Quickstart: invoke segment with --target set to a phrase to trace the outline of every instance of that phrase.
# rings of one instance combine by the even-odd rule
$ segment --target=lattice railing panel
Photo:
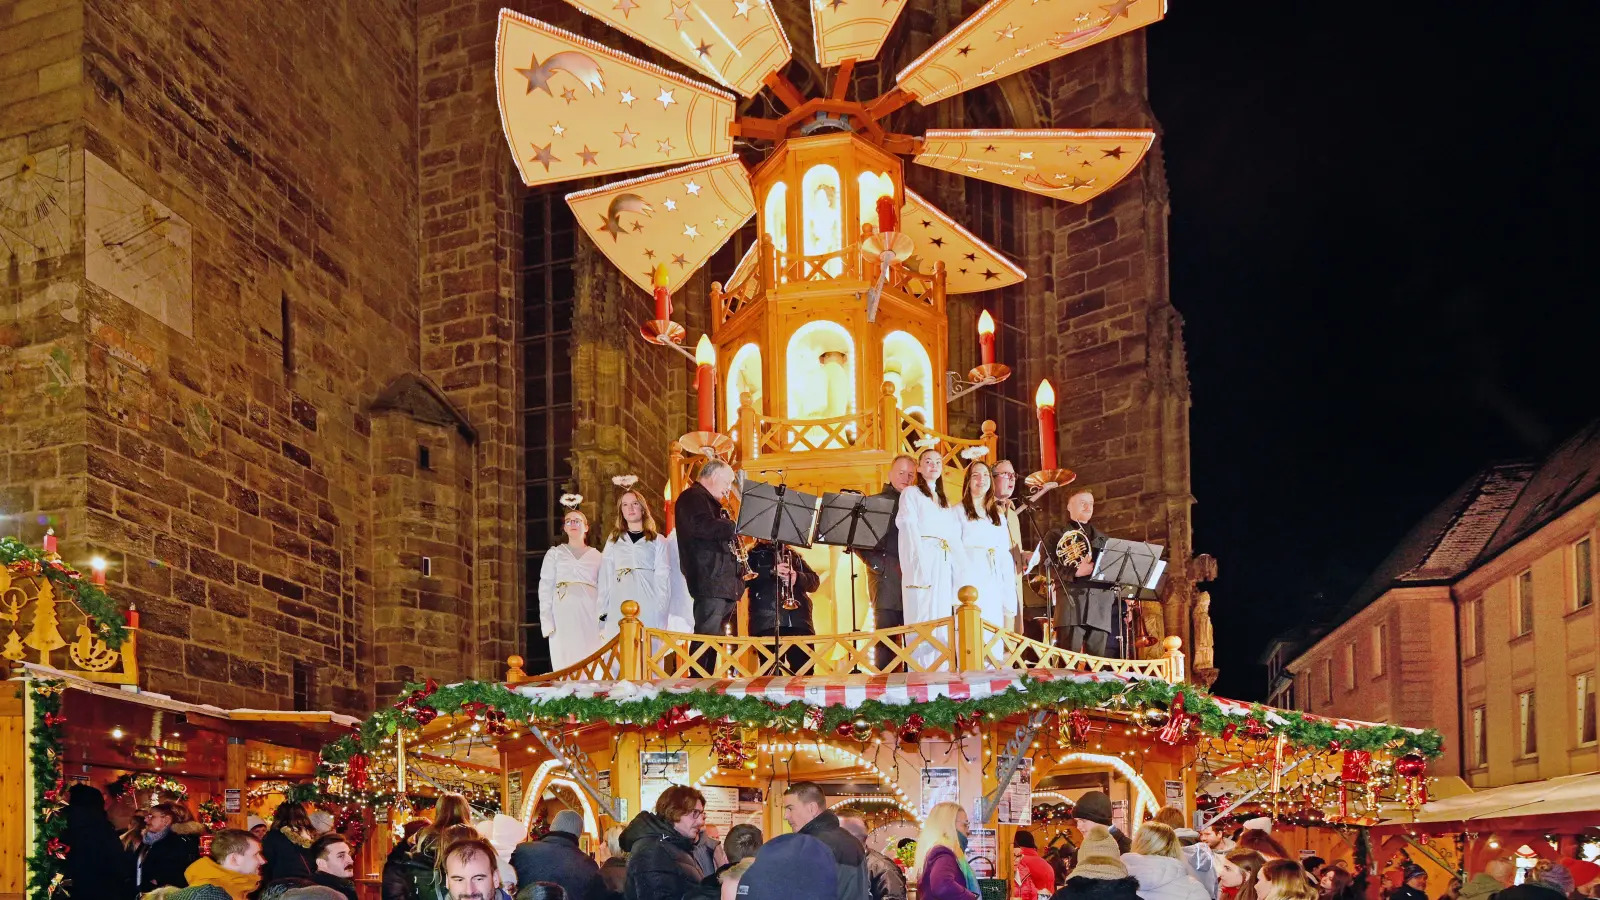
[[[528,678],[528,682],[574,681],[607,681],[621,679],[622,673],[619,635],[613,638],[593,654],[581,661],[564,669]]]
[[[934,672],[955,670],[954,619],[947,618],[876,631],[833,635],[784,637],[775,642],[771,637],[716,637],[648,629],[645,633],[650,650],[646,663],[646,678],[745,678],[779,674],[779,658],[798,665],[792,675],[878,674],[890,672]],[[886,666],[877,666],[878,649],[886,649]]]
[[[982,625],[984,638],[984,656],[990,667],[1006,670],[1025,670],[1035,668],[1063,669],[1154,677],[1173,682],[1172,662],[1168,659],[1117,659],[1090,655],[1055,647],[984,621]]]
[[[762,416],[757,419],[756,428],[758,453],[799,452],[856,448],[860,446],[875,446],[877,442],[875,428],[877,416],[871,411],[844,416],[813,420],[791,420]]]

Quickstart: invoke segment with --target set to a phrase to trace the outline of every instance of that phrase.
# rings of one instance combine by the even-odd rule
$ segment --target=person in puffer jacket
[[[675,785],[666,789],[657,800],[655,812],[642,812],[629,823],[619,839],[619,847],[629,856],[623,894],[625,900],[680,900],[700,883],[703,876],[692,852],[704,826],[704,795],[692,788]]]
[[[1200,833],[1186,826],[1183,811],[1169,805],[1157,811],[1152,820],[1172,828],[1182,847],[1182,857],[1189,866],[1191,873],[1200,883],[1212,900],[1216,900],[1218,889],[1218,881],[1214,854],[1210,848],[1202,842]]]
[[[1140,827],[1133,840],[1130,852],[1123,854],[1121,858],[1130,875],[1138,880],[1139,886],[1137,892],[1141,900],[1210,900],[1209,895],[1197,879],[1191,874],[1189,866],[1182,856],[1182,848],[1172,828],[1157,822],[1149,822]]]
[[[1084,832],[1083,840],[1078,849],[1077,863],[1069,873],[1066,881],[1057,891],[1051,900],[1138,900],[1139,881],[1130,875],[1119,854],[1119,848],[1113,833],[1105,826],[1090,822]]]

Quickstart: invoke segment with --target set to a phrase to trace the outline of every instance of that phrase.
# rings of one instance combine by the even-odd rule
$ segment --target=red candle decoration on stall
[[[101,557],[97,556],[92,558],[90,563],[91,573],[91,583],[97,586],[104,587],[106,583],[106,578],[105,573],[107,562]]]
[[[883,195],[876,200],[876,210],[878,221],[878,231],[881,233],[896,232],[898,227],[898,218],[893,195]]]
[[[978,322],[978,332],[981,355],[981,361],[983,365],[992,365],[995,361],[995,327],[993,319],[987,310],[982,310]]]
[[[698,422],[698,430],[705,432],[715,431],[714,381],[715,377],[715,351],[708,337],[703,334],[696,347],[695,358],[697,366]]]
[[[52,527],[46,531],[43,541],[43,551],[47,554],[53,554],[57,552],[57,540]]]
[[[665,529],[664,533],[670,534],[674,526],[674,502],[670,480],[664,487],[664,513]]]
[[[661,264],[656,267],[653,277],[655,308],[655,318],[659,321],[670,320],[672,312],[671,296],[668,287],[669,272],[665,264]]]
[[[1038,414],[1041,457],[1041,469],[1045,471],[1057,469],[1056,400],[1054,390],[1047,378],[1040,382],[1035,399]]]
[[[129,629],[138,629],[140,621],[139,612],[135,605],[131,605],[125,614],[125,620]]]

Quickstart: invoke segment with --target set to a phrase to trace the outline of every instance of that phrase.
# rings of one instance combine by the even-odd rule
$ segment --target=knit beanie
[[[1570,870],[1560,864],[1552,864],[1539,875],[1538,882],[1559,891],[1564,896],[1571,896],[1575,890],[1574,877]]]
[[[1069,879],[1079,877],[1104,880],[1117,880],[1129,877],[1128,871],[1121,859],[1119,846],[1106,827],[1096,825],[1090,828],[1078,850],[1078,865],[1068,873]]]
[[[795,833],[778,836],[762,845],[750,867],[745,871],[739,882],[738,895],[742,900],[834,900],[837,892],[838,867],[828,846],[810,835]]]
[[[1075,804],[1074,817],[1097,823],[1109,827],[1112,823],[1112,809],[1109,797],[1104,792],[1091,790],[1087,792],[1080,797]]]

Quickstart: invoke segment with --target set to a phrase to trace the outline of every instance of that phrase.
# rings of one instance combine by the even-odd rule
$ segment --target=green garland
[[[127,620],[115,601],[99,587],[82,578],[76,570],[13,537],[0,538],[0,564],[12,569],[15,574],[42,575],[50,582],[60,598],[72,600],[89,619],[97,631],[97,637],[113,650],[119,650],[128,637]]]
[[[33,798],[34,836],[27,860],[27,897],[31,900],[50,900],[64,874],[65,847],[60,839],[66,828],[65,816],[60,814],[65,806],[65,785],[63,773],[63,739],[65,718],[62,714],[62,681],[30,681],[26,686],[32,706],[32,717],[28,755],[33,778]]]
[[[421,705],[443,714],[457,713],[469,704],[480,704],[505,714],[512,721],[531,723],[598,722],[651,727],[679,708],[692,708],[709,720],[727,719],[760,727],[795,730],[811,728],[806,715],[813,708],[798,700],[781,706],[759,697],[735,697],[714,692],[662,693],[653,698],[622,701],[601,697],[559,697],[537,702],[498,683],[472,681],[444,686],[419,698],[420,685],[408,685],[401,703],[372,714],[354,734],[324,746],[321,757],[329,763],[344,763],[355,752],[371,753],[399,729],[415,730],[420,724],[412,711]],[[1020,686],[982,699],[956,700],[945,697],[924,703],[897,706],[870,700],[853,709],[840,706],[821,707],[821,733],[829,734],[841,724],[863,718],[880,730],[898,730],[913,713],[922,717],[925,730],[958,731],[958,722],[978,718],[1003,719],[1039,707],[1094,710],[1169,708],[1180,694],[1187,714],[1197,716],[1200,733],[1219,737],[1231,725],[1238,727],[1247,718],[1228,715],[1210,694],[1197,686],[1156,680],[1120,681],[1037,680],[1023,675]],[[1269,723],[1267,708],[1252,706],[1248,716],[1266,728],[1269,736],[1283,735],[1297,748],[1388,751],[1394,754],[1417,753],[1432,759],[1442,752],[1442,738],[1436,730],[1417,732],[1389,725],[1343,729],[1292,711],[1272,711],[1281,721]]]

